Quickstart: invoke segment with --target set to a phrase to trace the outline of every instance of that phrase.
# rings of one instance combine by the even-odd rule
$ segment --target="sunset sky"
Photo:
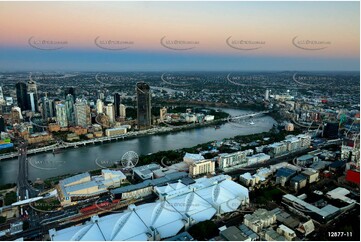
[[[190,71],[225,70],[229,71],[318,70],[342,71],[359,70],[360,62],[360,24],[359,2],[0,2],[0,71],[139,71]],[[111,44],[110,48],[129,47],[123,50],[112,50],[100,48],[101,40],[123,41],[131,43],[120,46]],[[176,50],[164,47],[160,42],[163,37],[163,44],[168,45],[167,40],[191,41],[196,43],[176,46],[187,50]],[[245,47],[251,50],[232,48],[225,42],[229,38],[236,41],[259,41],[263,44],[236,45],[236,47]],[[296,47],[294,37],[297,41],[310,40],[328,42],[317,46],[309,44],[303,45],[309,50]],[[43,45],[40,40],[63,42],[63,44]],[[41,48],[58,48],[62,49],[48,50]],[[323,47],[318,51],[311,48]]]

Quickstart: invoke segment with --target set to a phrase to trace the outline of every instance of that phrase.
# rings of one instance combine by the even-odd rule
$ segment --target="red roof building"
[[[346,176],[346,180],[353,183],[358,184],[360,184],[360,172],[359,172],[352,170],[348,170]]]

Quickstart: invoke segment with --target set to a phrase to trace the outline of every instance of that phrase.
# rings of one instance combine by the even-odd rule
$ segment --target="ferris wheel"
[[[123,168],[132,168],[136,166],[139,160],[139,157],[137,153],[133,151],[128,151],[122,156],[121,163]]]

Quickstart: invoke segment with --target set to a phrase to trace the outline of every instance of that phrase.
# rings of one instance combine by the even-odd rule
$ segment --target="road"
[[[18,155],[19,162],[19,166],[17,184],[17,190],[18,200],[24,200],[37,196],[38,192],[29,184],[28,179],[28,165],[27,152],[26,143],[24,142],[20,142],[19,145],[19,157]]]

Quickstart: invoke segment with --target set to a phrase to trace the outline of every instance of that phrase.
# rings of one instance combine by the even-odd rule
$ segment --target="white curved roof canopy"
[[[158,232],[160,239],[162,239],[176,235],[183,228],[190,218],[195,223],[211,219],[217,212],[221,214],[234,211],[243,204],[248,202],[248,189],[232,181],[229,176],[220,175],[212,178],[202,178],[195,180],[195,183],[187,186],[179,182],[154,189],[161,193],[166,193],[165,200],[136,206],[132,205],[125,211],[121,213],[117,213],[99,218],[97,216],[93,217],[91,221],[86,224],[72,227],[57,231],[53,230],[49,231],[50,236],[53,241],[66,241],[70,240],[81,241],[85,240],[116,241],[132,240],[143,241],[153,238],[154,233]]]

